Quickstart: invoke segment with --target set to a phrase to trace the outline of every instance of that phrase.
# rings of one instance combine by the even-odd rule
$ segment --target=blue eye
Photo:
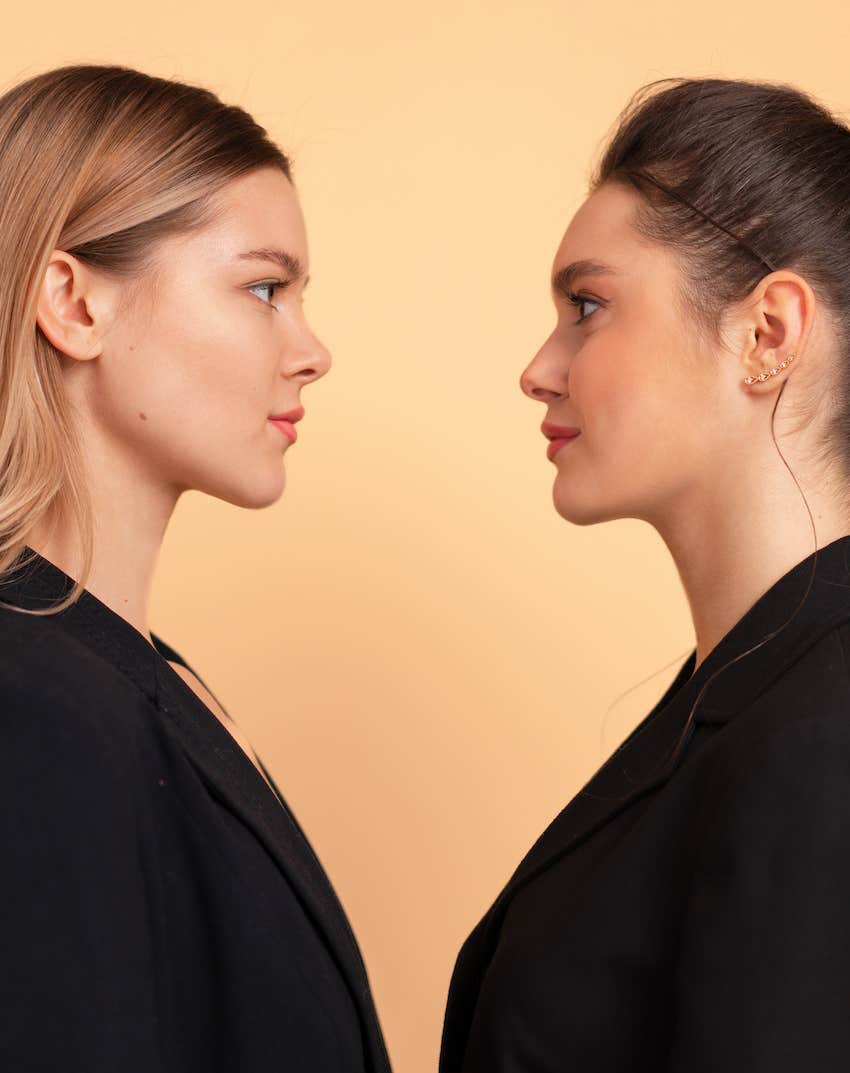
[[[584,307],[588,305],[595,306],[598,310],[602,305],[601,301],[580,294],[576,294],[571,292],[568,296],[568,302],[580,309],[580,314],[575,323],[580,323],[592,316],[595,309],[588,313],[584,312]]]
[[[262,282],[252,285],[246,289],[253,292],[257,290],[266,290],[272,292],[286,288],[290,281],[272,280]],[[271,299],[272,295],[270,295],[267,304],[272,305]]]

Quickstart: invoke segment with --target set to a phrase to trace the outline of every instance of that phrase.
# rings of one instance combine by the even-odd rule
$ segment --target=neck
[[[850,519],[824,481],[802,479],[799,466],[788,459],[811,511],[811,519],[801,494],[787,468],[752,469],[749,478],[745,474],[725,483],[723,497],[699,501],[698,493],[684,501],[661,522],[654,522],[674,559],[689,604],[696,640],[696,668],[700,665],[722,639],[764,593],[785,574],[817,549],[850,532]]]
[[[94,541],[91,573],[85,581],[85,588],[134,627],[153,645],[148,620],[149,595],[157,560],[166,528],[179,494],[177,490],[145,478],[131,460],[123,455],[117,445],[110,445],[89,437],[85,450],[88,491],[91,497],[94,521]],[[75,528],[65,519],[50,519],[27,537],[26,544],[76,580],[82,577],[83,558],[82,542]]]

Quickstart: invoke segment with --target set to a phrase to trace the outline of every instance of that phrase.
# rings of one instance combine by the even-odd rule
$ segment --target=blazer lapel
[[[376,1019],[364,963],[344,911],[311,846],[282,797],[271,790],[234,738],[167,661],[173,659],[194,671],[178,653],[152,632],[153,647],[142,633],[86,589],[76,602],[65,610],[46,619],[70,633],[118,667],[168,719],[185,752],[212,795],[241,820],[265,848],[298,897],[309,918],[326,943],[356,1004],[377,1068],[387,1067],[386,1052]],[[26,554],[35,556],[21,574],[11,576],[0,588],[0,600],[29,608],[43,608],[68,594],[74,580],[27,545]]]
[[[487,915],[495,921],[517,890],[605,825],[635,801],[663,786],[681,763],[696,724],[722,724],[752,703],[776,678],[820,638],[842,622],[850,621],[850,535],[824,546],[790,570],[762,595],[716,646],[695,672],[696,652],[692,651],[659,701],[543,833],[519,865]]]
[[[674,680],[651,711],[550,824],[522,860],[492,908],[496,912],[523,885],[600,828],[639,798],[660,786],[670,775],[661,774],[665,757],[669,756],[682,735],[690,705],[684,701],[694,690],[684,688],[696,660],[693,651],[678,672]]]
[[[344,911],[316,855],[282,797],[271,791],[259,773],[233,737],[194,692],[166,662],[174,651],[161,645],[170,654],[156,665],[159,707],[170,719],[188,756],[212,794],[245,824],[260,841],[295,891],[317,930],[322,934],[353,994],[364,1018],[371,1015],[372,1003],[365,969],[360,952]]]

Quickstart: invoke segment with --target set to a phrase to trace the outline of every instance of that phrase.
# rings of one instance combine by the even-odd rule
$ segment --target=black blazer
[[[0,854],[0,1070],[27,1073],[385,1073],[390,1068],[360,951],[326,874],[282,798],[277,798],[226,729],[166,660],[189,664],[154,633],[155,649],[135,627],[87,591],[59,617],[34,618],[0,607]],[[0,589],[0,601],[40,608],[70,591],[72,579],[42,556]]]
[[[449,991],[439,1067],[442,1073],[846,1073],[850,1066],[850,539],[845,536],[818,550],[815,584],[796,616],[809,582],[815,554],[802,561],[764,593],[696,670],[693,651],[659,702],[538,839],[460,951]],[[707,686],[683,751],[672,753],[701,688],[717,669],[779,628],[793,614],[793,620],[772,639],[724,670]]]

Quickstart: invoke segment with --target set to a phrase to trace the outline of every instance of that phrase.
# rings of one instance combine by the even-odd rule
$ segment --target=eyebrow
[[[299,258],[283,249],[269,248],[265,247],[244,252],[237,255],[236,260],[261,260],[274,263],[298,280],[304,275],[304,268]],[[309,276],[305,281],[305,286],[309,280]]]
[[[581,260],[571,263],[559,269],[554,275],[552,281],[552,291],[566,298],[570,296],[576,278],[587,275],[592,276],[610,274],[617,274],[617,270],[610,266],[603,263],[590,260]]]

